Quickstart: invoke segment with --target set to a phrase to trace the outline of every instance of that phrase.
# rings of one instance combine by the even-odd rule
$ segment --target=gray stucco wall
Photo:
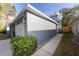
[[[28,31],[27,33],[28,35],[32,35],[36,37],[38,45],[38,46],[41,45],[41,46],[48,42],[50,39],[51,41],[51,37],[52,39],[55,35],[56,37],[57,32],[54,28],[53,30],[46,30],[34,31]]]

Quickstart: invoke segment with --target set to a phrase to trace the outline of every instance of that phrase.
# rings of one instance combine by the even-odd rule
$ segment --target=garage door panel
[[[15,35],[20,36],[18,35],[24,36],[24,25],[25,24],[21,23],[15,26]]]

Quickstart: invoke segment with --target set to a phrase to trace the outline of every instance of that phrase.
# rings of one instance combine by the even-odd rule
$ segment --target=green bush
[[[17,37],[13,37],[11,38],[12,48],[13,51],[12,52],[14,56],[27,56],[25,55],[29,56],[33,54],[36,50],[37,44],[37,42],[34,36],[23,36],[25,37],[21,36],[15,36]]]

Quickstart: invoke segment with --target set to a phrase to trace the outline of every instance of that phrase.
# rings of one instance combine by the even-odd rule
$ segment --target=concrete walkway
[[[35,53],[31,56],[52,56],[54,53],[61,39],[63,35],[64,34],[57,34],[57,36],[53,38],[46,44]]]
[[[11,56],[12,54],[10,42],[10,40],[8,39],[4,40],[0,40],[0,56]]]

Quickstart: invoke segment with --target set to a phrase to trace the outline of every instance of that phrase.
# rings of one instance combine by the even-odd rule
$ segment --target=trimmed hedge
[[[21,36],[15,36],[17,37],[12,37],[11,39],[12,49],[13,51],[12,52],[14,56],[29,56],[33,54],[36,50],[37,46],[37,42],[34,36],[23,36],[25,37]]]

